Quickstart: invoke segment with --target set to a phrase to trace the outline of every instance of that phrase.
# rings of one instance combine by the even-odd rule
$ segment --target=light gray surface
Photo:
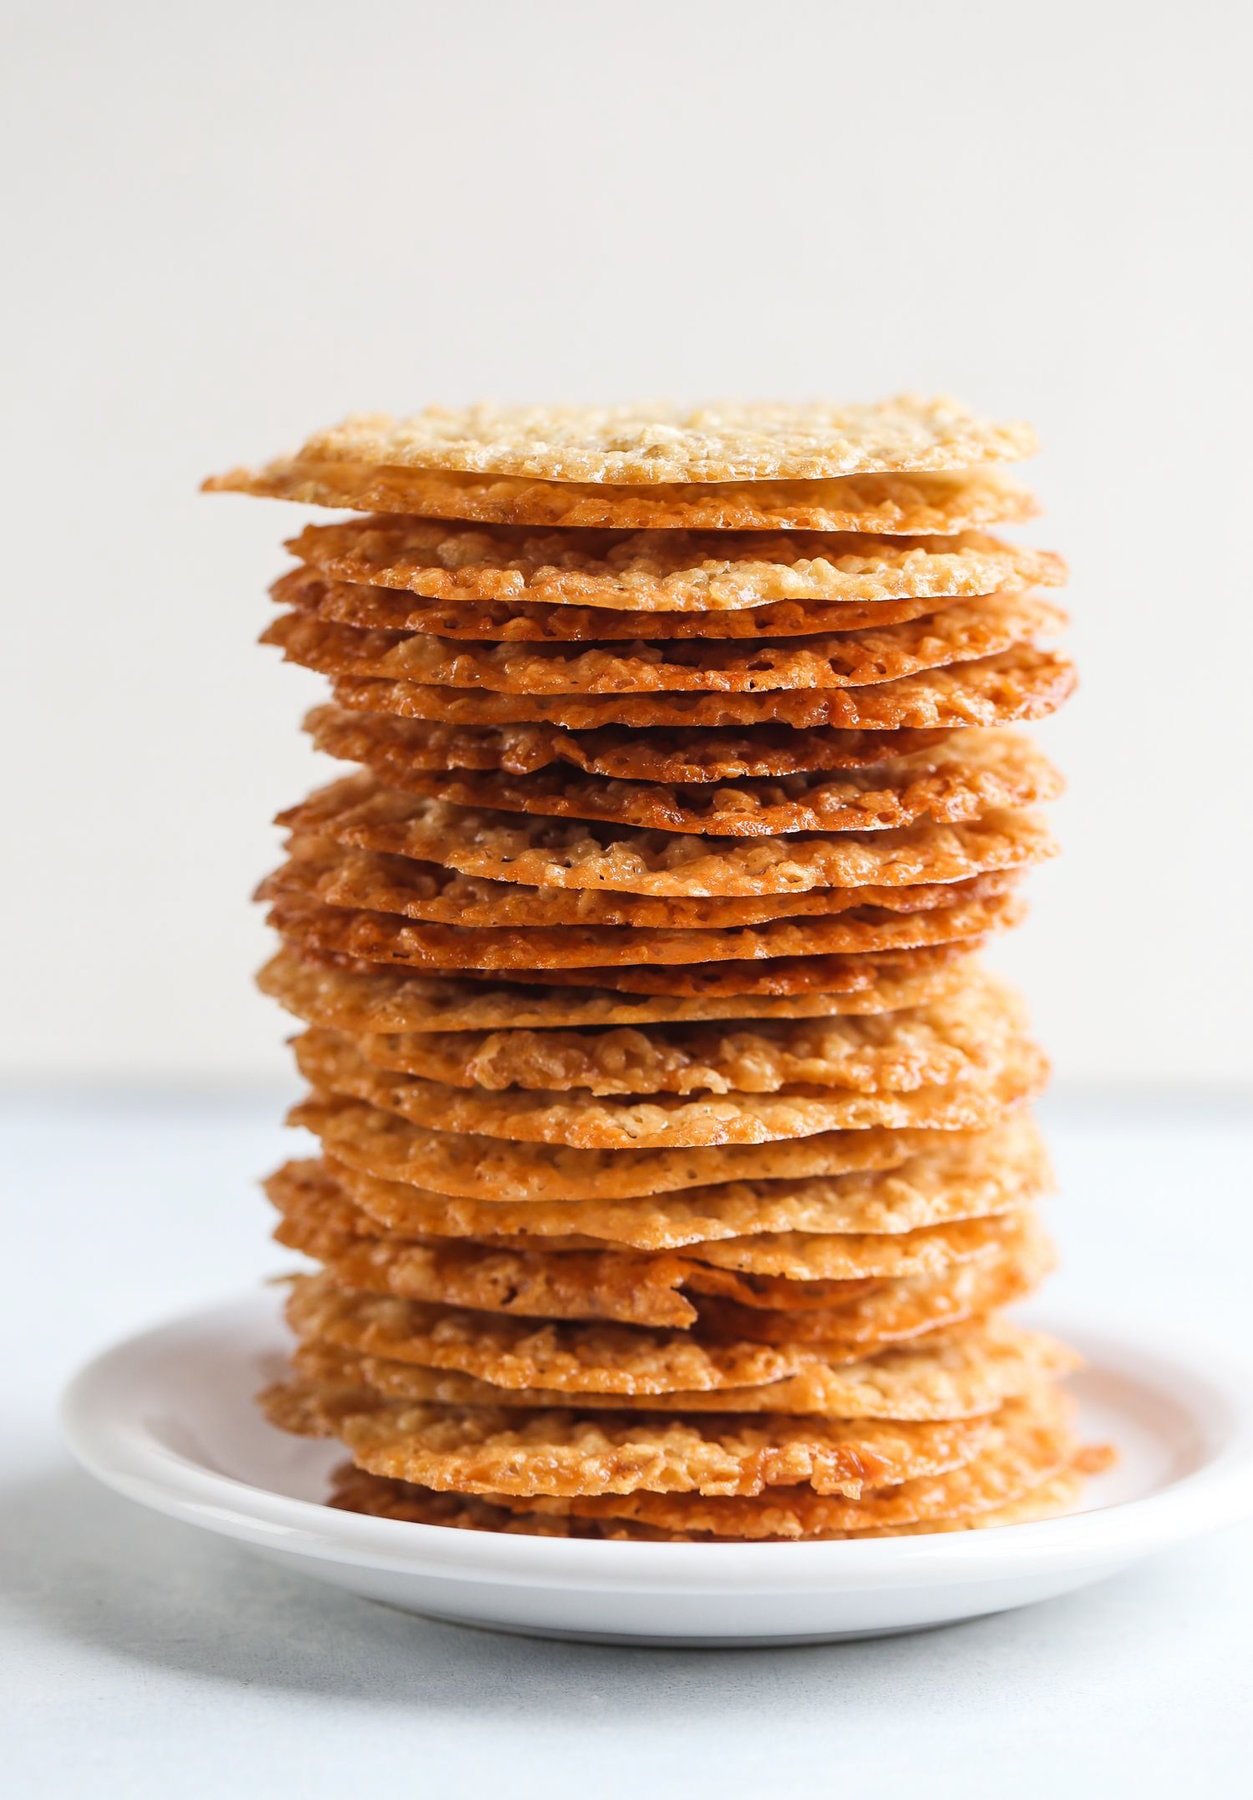
[[[279,1102],[270,1094],[251,1102],[15,1104],[4,1121],[0,1175],[8,1222],[1,1321],[7,1394],[0,1542],[6,1596],[0,1717],[8,1790],[18,1795],[307,1796],[418,1791],[452,1799],[501,1791],[517,1800],[853,1792],[885,1796],[1063,1796],[1245,1792],[1252,1739],[1247,1621],[1253,1608],[1253,1530],[1236,1528],[1072,1599],[932,1634],[863,1644],[761,1652],[667,1652],[543,1644],[429,1624],[279,1574],[234,1547],[130,1507],[71,1469],[49,1415],[64,1376],[103,1340],[282,1268],[249,1180],[290,1147],[273,1123]],[[1054,1105],[1051,1118],[1065,1192],[1051,1212],[1067,1261],[1053,1289],[1059,1304],[1233,1333],[1247,1308],[1253,1123],[1233,1109],[1184,1110],[1175,1102],[1137,1108]]]

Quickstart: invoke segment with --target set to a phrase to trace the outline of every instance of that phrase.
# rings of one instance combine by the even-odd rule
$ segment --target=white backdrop
[[[280,451],[349,409],[407,409],[433,399],[875,395],[907,386],[950,389],[991,411],[1034,418],[1047,452],[1030,470],[1049,508],[1034,536],[1068,553],[1083,693],[1044,737],[1073,780],[1057,818],[1069,855],[1036,879],[1033,921],[1000,958],[1029,988],[1044,1037],[1072,1080],[1233,1083],[1253,1076],[1248,930],[1251,605],[1246,555],[1250,469],[1247,8],[1236,1],[1054,0],[1049,5],[841,3],[411,4],[91,4],[5,5],[3,182],[7,191],[4,432],[6,817],[4,1067],[18,1077],[231,1079],[279,1072],[281,1020],[248,986],[266,937],[245,896],[275,854],[268,814],[331,772],[304,748],[296,724],[319,684],[252,646],[297,508],[195,494],[201,474]]]

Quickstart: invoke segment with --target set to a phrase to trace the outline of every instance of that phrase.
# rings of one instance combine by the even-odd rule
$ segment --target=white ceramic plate
[[[1114,1441],[1121,1455],[1116,1469],[1089,1484],[1084,1510],[1056,1520],[982,1531],[856,1542],[710,1545],[549,1539],[467,1532],[348,1514],[317,1504],[340,1447],[291,1438],[264,1423],[251,1397],[279,1369],[288,1341],[273,1294],[253,1296],[184,1318],[120,1343],[83,1368],[63,1398],[63,1426],[73,1453],[103,1483],[161,1512],[245,1543],[268,1559],[367,1598],[447,1620],[511,1632],[612,1642],[720,1645],[803,1643],[937,1626],[1059,1595],[1108,1576],[1147,1554],[1253,1511],[1253,1376],[1202,1350],[1163,1347],[1051,1321],[1089,1360],[1077,1382],[1088,1437]]]

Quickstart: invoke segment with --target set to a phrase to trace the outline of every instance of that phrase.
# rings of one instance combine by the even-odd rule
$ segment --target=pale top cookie
[[[869,473],[950,471],[1032,455],[1037,439],[1028,424],[984,419],[952,397],[903,395],[872,403],[717,403],[689,408],[670,404],[559,407],[478,405],[453,409],[433,406],[409,417],[359,413],[307,440],[298,455],[301,462],[440,469],[571,481],[640,484],[824,478]]]

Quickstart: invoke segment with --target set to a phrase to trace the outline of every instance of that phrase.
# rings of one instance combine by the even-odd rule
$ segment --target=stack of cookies
[[[1086,1465],[1058,1379],[1075,1361],[1066,1348],[1001,1316],[1051,1265],[1034,1204],[1049,1183],[1046,1154],[1028,1109],[1047,1077],[1015,994],[979,966],[979,946],[1022,919],[1021,879],[1054,848],[1037,808],[1059,792],[1058,774],[1014,725],[1053,712],[1072,690],[1073,667],[1054,647],[1061,560],[988,534],[1034,512],[1030,495],[998,466],[1033,450],[1028,428],[984,421],[952,401],[903,398],[868,406],[431,410],[408,420],[356,417],[257,473],[236,471],[207,485],[345,509],[352,517],[301,531],[266,640],[329,678],[331,698],[306,721],[316,745],[352,768],[284,814],[287,860],[261,887],[282,944],[260,984],[304,1024],[294,1052],[309,1091],[291,1116],[321,1147],[270,1177],[280,1241],[321,1266],[292,1281],[293,1372],[263,1402],[284,1429],[337,1437],[349,1452],[332,1504],[421,1523],[555,1535],[697,1539],[837,1538],[956,1529],[1035,1517],[1072,1503]]]

